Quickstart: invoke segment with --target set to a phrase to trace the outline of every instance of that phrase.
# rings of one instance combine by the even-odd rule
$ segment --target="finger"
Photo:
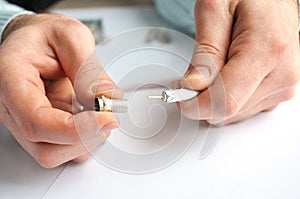
[[[109,112],[83,112],[79,113],[74,116],[70,114],[57,109],[52,109],[43,108],[37,109],[34,113],[34,118],[32,124],[32,130],[26,133],[27,139],[33,142],[44,142],[60,144],[76,144],[80,142],[84,143],[89,140],[95,137],[100,133],[105,131],[109,131],[119,126],[119,121],[113,113]]]
[[[86,104],[93,106],[94,101],[93,100],[95,93],[105,93],[106,96],[111,97],[113,96],[117,98],[122,96],[122,92],[118,88],[116,85],[109,77],[102,68],[100,63],[95,52],[93,52],[95,48],[95,44],[93,36],[88,28],[83,25],[79,22],[71,19],[66,23],[62,23],[58,28],[58,33],[60,34],[54,36],[54,40],[51,43],[55,50],[62,66],[68,77],[70,78],[75,89],[76,96],[82,104]],[[66,28],[69,30],[65,32]]]
[[[296,91],[296,87],[292,87],[279,91],[281,92],[274,93],[273,95],[269,96],[252,107],[249,107],[250,104],[254,104],[252,102],[248,103],[234,116],[230,118],[226,119],[225,123],[221,125],[225,125],[237,122],[244,120],[261,112],[266,111],[271,111],[275,109],[278,105],[280,103],[286,101],[290,99],[294,96]],[[211,123],[211,120],[207,122]],[[221,124],[217,124],[215,125],[219,125]]]
[[[182,86],[191,89],[198,90],[202,90],[212,83],[218,72],[222,68],[226,61],[231,35],[231,30],[233,22],[234,10],[230,8],[235,8],[237,5],[231,5],[232,3],[228,1],[219,1],[203,0],[197,2],[195,6],[195,15],[196,37],[196,43],[192,60],[188,70],[181,82]]]
[[[210,88],[201,93],[198,97],[190,101],[180,103],[180,107],[183,114],[193,119],[218,119],[230,117],[234,115],[243,107],[259,86],[265,77],[269,74],[272,69],[271,67],[260,67],[264,61],[260,60],[257,55],[258,52],[251,51],[241,53],[231,58],[231,59],[223,68],[221,72],[217,77],[215,81]]]
[[[261,112],[265,112],[265,110],[274,110],[278,105],[275,105],[270,107],[266,107],[266,104],[265,104],[261,106],[263,107],[258,106],[252,109],[242,113],[238,114],[235,116],[229,119],[228,119],[221,123],[215,123],[210,121],[206,121],[209,123],[214,125],[215,126],[222,126],[231,124],[235,123],[240,122],[249,118],[260,113]],[[266,111],[268,112],[270,111]]]
[[[107,137],[107,133],[100,134],[87,142],[83,143],[79,143],[75,145],[60,145],[48,143],[37,143],[28,141],[22,133],[23,132],[16,130],[18,129],[13,129],[12,132],[16,140],[22,147],[26,151],[42,166],[46,168],[53,168],[84,155],[85,154],[90,154],[100,145],[104,142]]]
[[[71,83],[69,79],[67,78],[62,78],[57,80],[51,81],[45,81],[45,85],[46,95],[50,102],[53,108],[55,108],[72,113],[72,98],[74,95],[74,91]]]
[[[285,65],[281,66],[278,67],[265,77],[258,87],[245,104],[241,109],[242,110],[240,111],[249,109],[255,106],[259,103],[272,96],[277,95],[277,93],[282,93],[282,95],[278,96],[278,100],[284,101],[288,100],[291,95],[293,96],[296,89],[295,85],[297,85],[299,80],[299,74],[297,74],[297,69],[292,70],[293,67],[298,67],[297,61],[293,64],[289,64],[290,72],[285,69]],[[285,75],[282,74],[282,70],[285,70]],[[282,69],[279,68],[282,67]]]
[[[96,148],[104,142],[106,138],[106,134],[101,134],[95,139],[91,139],[88,143],[75,145],[56,145],[45,143],[41,143],[35,144],[34,148],[31,148],[31,151],[29,152],[35,159],[40,165],[46,168],[53,168],[58,166],[69,161],[73,160],[77,158],[84,157],[86,153],[87,154],[91,154]]]
[[[122,98],[123,93],[113,81],[109,77],[103,69],[99,61],[95,52],[94,52],[85,60],[77,74],[74,84],[75,93],[77,98],[82,105],[92,108],[94,107],[94,98],[103,95],[109,98]]]
[[[113,114],[109,112],[85,112],[79,113],[73,116],[72,114],[58,109],[53,108],[44,93],[30,81],[23,81],[20,83],[7,84],[7,89],[15,90],[12,92],[8,92],[7,99],[4,103],[9,109],[11,115],[19,128],[19,130],[23,132],[27,139],[33,142],[45,142],[61,144],[71,144],[78,143],[79,139],[87,139],[95,134],[99,129],[106,131],[116,128],[119,124],[118,118]]]
[[[221,75],[218,75],[214,83],[208,88],[203,91],[196,97],[190,100],[186,101],[180,102],[177,104],[182,114],[191,119],[196,120],[216,120],[218,121],[223,119],[226,118],[226,97],[224,85],[222,81]]]
[[[94,155],[90,152],[88,152],[86,153],[81,156],[74,159],[73,161],[77,163],[81,163],[86,161],[92,156]],[[109,132],[105,132],[103,135],[105,136],[105,140],[106,139],[108,138],[110,134]]]

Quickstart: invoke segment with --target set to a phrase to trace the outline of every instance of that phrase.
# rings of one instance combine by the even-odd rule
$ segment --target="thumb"
[[[76,97],[83,106],[93,107],[95,95],[104,95],[111,98],[118,98],[122,97],[123,93],[111,79],[104,70],[99,61],[95,52],[95,43],[94,38],[90,30],[80,22],[74,19],[68,18],[69,19],[60,25],[63,26],[58,28],[58,32],[54,37],[54,43],[53,45],[58,58],[66,74],[70,79],[73,85]]]
[[[198,0],[195,6],[195,15],[196,37],[196,42],[192,59],[189,67],[184,77],[181,81],[181,86],[187,88],[194,90],[204,90],[212,83],[225,63],[227,58],[227,53],[230,42],[234,11],[230,11],[231,6],[228,1],[224,1]]]

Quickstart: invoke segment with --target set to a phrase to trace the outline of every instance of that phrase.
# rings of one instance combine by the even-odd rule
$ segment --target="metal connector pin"
[[[148,99],[163,99],[163,96],[147,96]]]
[[[95,98],[95,105],[94,107],[95,111],[107,111],[119,113],[127,113],[128,111],[128,101],[125,99],[111,99],[105,97],[105,96],[102,96]]]

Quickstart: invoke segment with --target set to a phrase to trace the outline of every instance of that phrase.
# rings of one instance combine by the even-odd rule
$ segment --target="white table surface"
[[[289,198],[293,199],[300,198],[300,129],[299,124],[300,112],[300,96],[299,91],[293,100],[283,103],[273,112],[260,114],[245,121],[224,127],[221,138],[208,156],[203,159],[198,159],[202,144],[205,140],[205,133],[200,131],[188,151],[177,161],[168,167],[157,171],[144,174],[129,174],[111,169],[100,163],[95,157],[82,164],[69,163],[54,169],[43,169],[16,143],[11,135],[4,127],[0,126],[0,198],[132,198],[203,198],[207,199],[228,198],[232,199],[251,198],[273,199]],[[107,35],[113,35],[133,28],[151,26],[159,26],[168,27],[151,7],[139,7],[135,8],[119,8],[84,10],[58,11],[78,18],[102,18],[104,22],[104,28]],[[117,140],[118,134],[114,132],[111,140]],[[205,128],[205,123],[200,123],[201,128]]]

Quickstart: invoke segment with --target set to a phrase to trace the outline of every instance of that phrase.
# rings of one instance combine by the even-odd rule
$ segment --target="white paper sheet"
[[[60,175],[63,167],[52,170],[42,169],[18,146],[5,130],[1,128],[0,151],[1,156],[0,171],[0,196],[15,198],[38,198],[42,196],[46,198],[213,198],[229,198],[233,199],[248,198],[300,198],[299,186],[300,182],[300,130],[299,123],[300,97],[299,92],[293,100],[282,104],[274,111],[270,113],[262,113],[243,122],[227,126],[222,130],[222,136],[211,152],[204,159],[200,159],[200,153],[205,142],[208,125],[201,121],[194,137],[196,123],[181,117],[174,104],[168,105],[158,102],[142,101],[146,94],[155,94],[163,88],[156,86],[139,89],[134,93],[130,88],[125,94],[136,107],[130,113],[137,126],[145,127],[149,122],[151,118],[159,118],[151,124],[153,129],[157,123],[158,127],[154,132],[165,132],[159,139],[137,140],[133,136],[153,136],[151,130],[137,134],[138,129],[133,129],[131,136],[126,135],[129,122],[122,123],[121,130],[115,130],[109,140],[96,151],[95,157],[83,164],[69,163]],[[168,53],[159,53],[149,50],[145,55],[145,51],[132,53],[114,62],[108,71],[115,81],[123,85],[124,89],[140,85],[141,81],[150,82],[152,77],[156,83],[161,81],[162,87],[167,85],[170,80],[178,78],[186,68],[186,61],[179,59]],[[142,167],[132,168],[132,164],[124,165],[120,164],[114,165],[114,169],[110,168],[116,162],[103,162],[103,151],[108,150],[110,144],[129,152],[148,152],[154,149],[161,149],[172,137],[172,126],[181,121],[186,122],[184,128],[186,132],[179,132],[183,143],[189,145],[183,153],[178,153],[178,157],[166,167],[144,174],[133,174],[117,171],[116,165],[134,170]],[[104,19],[106,29],[108,34],[115,34],[132,28],[148,26],[165,26],[154,10],[148,7],[143,8],[139,7],[135,9],[102,9],[74,11],[59,11],[80,18],[100,17]],[[126,73],[129,67],[142,65],[144,63],[149,63],[143,67],[133,68],[130,73]],[[158,106],[152,108],[148,115],[144,112],[149,109],[150,104],[155,102]],[[157,61],[163,66],[174,66],[176,70],[166,67],[157,68]],[[175,147],[171,147],[169,153],[173,154],[178,152]],[[175,41],[172,45],[181,47],[181,41]],[[127,116],[121,115],[121,120],[130,120]],[[186,51],[186,56],[191,55],[192,49]],[[164,119],[167,126],[159,126]],[[124,161],[124,157],[119,157],[120,161]],[[155,57],[156,63],[150,62]],[[168,73],[168,79],[163,75]],[[116,70],[123,65],[123,69]],[[147,162],[151,167],[152,162]],[[191,130],[187,129],[189,125]]]

